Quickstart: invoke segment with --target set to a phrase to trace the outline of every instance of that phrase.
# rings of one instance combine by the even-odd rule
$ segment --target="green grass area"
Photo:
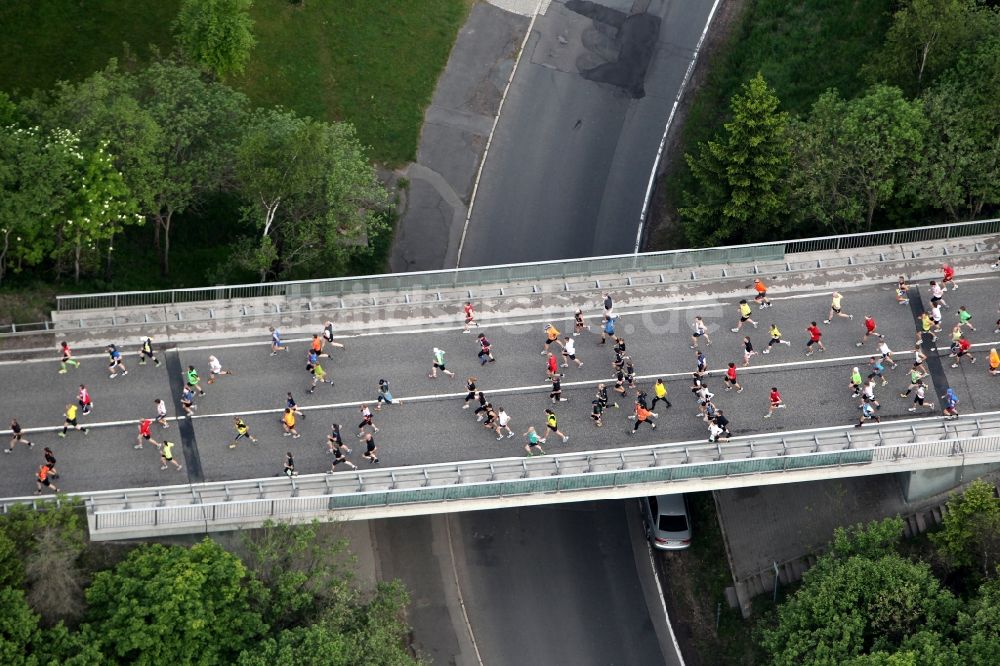
[[[394,166],[414,159],[423,115],[471,0],[308,0],[297,5],[285,0],[256,0],[252,8],[257,44],[245,74],[228,81],[261,106],[279,105],[318,119],[350,121],[357,127],[360,140],[371,148],[372,160]],[[179,0],[37,0],[14,0],[0,4],[0,23],[6,30],[0,45],[0,90],[25,92],[49,87],[58,80],[79,80],[104,66],[110,57],[148,59],[150,43],[167,53],[173,46],[169,28],[178,10]]]
[[[695,154],[698,143],[713,138],[727,118],[730,98],[759,70],[775,90],[784,109],[796,114],[806,114],[819,94],[834,87],[846,98],[854,97],[866,87],[859,70],[881,46],[891,18],[893,0],[805,0],[798,2],[783,0],[749,0],[727,43],[711,56],[705,82],[697,93],[684,124],[680,152]],[[685,162],[680,159],[666,178],[663,205],[664,222],[651,239],[650,250],[671,249],[684,239],[673,224],[681,193],[690,187],[691,177]]]

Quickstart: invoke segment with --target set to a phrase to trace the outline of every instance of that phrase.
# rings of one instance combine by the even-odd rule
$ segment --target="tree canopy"
[[[182,0],[179,13],[174,23],[174,36],[183,53],[193,62],[219,77],[243,73],[255,43],[253,32],[253,21],[250,15],[252,0]]]

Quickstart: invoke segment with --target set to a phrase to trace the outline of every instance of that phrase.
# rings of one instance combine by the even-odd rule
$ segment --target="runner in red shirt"
[[[941,283],[942,289],[946,289],[950,285],[952,290],[957,289],[957,285],[954,280],[955,270],[948,264],[942,264],[943,277]]]
[[[133,448],[142,450],[144,441],[149,441],[159,449],[160,444],[156,441],[152,439],[150,429],[152,422],[148,417],[139,422],[139,428],[137,438],[137,443]]]
[[[813,345],[817,345],[821,351],[825,352],[825,348],[820,338],[821,338],[822,334],[815,321],[813,321],[805,330],[809,333],[810,337],[809,341],[807,342],[805,356],[811,356],[814,352]]]
[[[975,357],[970,353],[971,344],[964,336],[957,341],[957,348],[955,362],[951,364],[951,368],[958,368],[964,356],[968,356],[970,359],[970,363],[975,364]]]
[[[877,326],[876,320],[869,314],[864,315],[865,332],[862,338],[856,344],[857,347],[862,347],[869,337],[877,336],[876,330]]]
[[[776,387],[772,387],[770,390],[769,399],[770,401],[768,413],[764,415],[764,418],[770,418],[775,410],[785,408],[785,404],[780,393]]]
[[[737,381],[737,371],[735,362],[729,362],[724,379],[725,387],[725,391],[729,391],[733,388],[736,388],[738,394],[744,390]]]
[[[78,403],[82,411],[82,415],[88,415],[92,410],[92,401],[88,391],[85,385],[81,384],[79,387],[78,396]]]
[[[547,375],[549,379],[555,376],[561,376],[558,370],[558,362],[556,358],[552,352],[547,352]]]
[[[73,358],[71,349],[66,341],[61,341],[60,346],[62,356],[60,366],[59,374],[65,374],[67,371],[67,365],[71,365],[76,368],[81,364]]]
[[[463,307],[464,319],[465,320],[463,333],[469,333],[471,326],[479,327],[479,325],[475,320],[474,310],[471,302],[466,302]]]

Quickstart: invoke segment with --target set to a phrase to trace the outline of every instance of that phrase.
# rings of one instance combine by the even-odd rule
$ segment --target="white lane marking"
[[[453,577],[459,604],[461,609],[464,622],[478,662],[479,666],[485,666],[476,640],[462,592],[458,574],[456,561],[450,524],[451,513],[446,513],[444,517]]]
[[[685,666],[683,656],[670,619],[665,600],[665,598],[659,573],[655,565],[654,552],[648,538],[644,538],[646,546],[650,564],[656,584],[656,587],[664,616],[677,659],[680,666]]]
[[[692,75],[701,49],[706,38],[713,18],[721,0],[715,0],[712,6],[698,41],[693,52],[692,58],[687,68],[667,119],[648,182],[640,217],[634,249],[635,254],[639,253],[644,225],[647,215],[657,171],[662,157],[669,131],[688,83]]]
[[[826,364],[835,364],[866,359],[878,353],[857,356],[827,357],[737,368],[740,374],[750,373],[755,374],[760,371]],[[193,415],[191,419],[229,418],[283,413],[284,407]],[[396,406],[406,403],[446,400],[466,396],[468,390],[455,392],[395,397]],[[362,400],[314,405],[298,405],[299,411],[313,411],[354,408],[364,404],[377,403],[375,398]],[[545,391],[551,389],[551,383],[496,388],[483,392],[492,395]],[[615,378],[597,378],[599,379],[561,382],[562,388],[595,387],[599,383],[611,384]],[[634,376],[637,381],[659,378],[672,379],[691,377],[692,371],[644,374]],[[128,424],[137,424],[142,418],[92,423],[85,427],[91,428],[104,427],[115,427]],[[61,430],[62,425],[33,427],[30,432],[44,432]],[[726,367],[707,371],[706,375],[721,377],[726,373]],[[972,346],[992,346],[1000,343],[996,342],[976,343]],[[912,354],[912,351],[893,353],[900,357]],[[189,417],[171,416],[166,420],[173,421]],[[0,430],[0,435],[9,435],[11,430]],[[803,431],[815,432],[821,429]]]
[[[541,10],[543,0],[538,0],[516,57],[514,65],[504,88],[484,151],[478,167],[468,209],[456,255],[456,269],[460,266],[462,254],[480,182],[500,117],[515,76],[518,70],[521,59],[531,35],[536,20]]]

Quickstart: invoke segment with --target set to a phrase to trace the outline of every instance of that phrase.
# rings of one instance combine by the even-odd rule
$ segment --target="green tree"
[[[197,203],[203,194],[220,189],[225,184],[229,175],[233,151],[240,135],[248,104],[245,96],[220,83],[207,81],[194,69],[168,60],[153,63],[140,74],[136,93],[140,106],[147,111],[160,130],[161,141],[156,145],[155,158],[158,168],[158,186],[145,211],[155,222],[155,243],[161,250],[161,271],[165,275],[169,274],[170,234],[175,214],[183,212]]]
[[[1000,579],[995,577],[985,581],[980,587],[977,597],[972,600],[959,616],[957,633],[961,638],[958,648],[962,658],[953,663],[973,664],[979,666],[985,666],[995,663],[1000,652]]]
[[[0,662],[6,666],[34,666],[40,664],[37,656],[33,655],[35,645],[39,640],[38,616],[33,613],[26,602],[22,591],[9,587],[2,587],[0,591]]]
[[[795,167],[791,173],[795,209],[801,224],[818,222],[832,233],[852,233],[871,230],[876,213],[888,204],[908,197],[911,180],[921,164],[927,123],[920,101],[907,101],[898,88],[877,84],[862,97],[848,101],[841,99],[835,90],[826,92],[816,102],[807,121],[795,124]]]
[[[882,49],[864,69],[870,80],[898,85],[910,95],[915,95],[925,88],[938,76],[954,65],[962,52],[971,49],[982,39],[1000,30],[1000,16],[995,9],[985,6],[976,0],[905,0],[895,14]]]
[[[262,618],[250,608],[248,600],[248,571],[240,560],[208,538],[190,548],[168,547],[158,544],[139,546],[113,570],[99,572],[85,594],[89,605],[87,632],[109,659],[141,665],[182,664],[229,664],[265,630]]]
[[[315,623],[283,630],[276,638],[268,638],[252,650],[243,651],[238,662],[239,666],[352,666],[356,664],[419,664],[407,651],[407,636],[410,630],[401,618],[408,599],[406,592],[398,582],[380,583],[373,598],[367,603],[336,603],[325,611]]]
[[[942,555],[955,567],[978,566],[985,576],[994,571],[1000,557],[1000,501],[995,496],[995,487],[977,478],[962,494],[953,496],[949,499],[941,530],[930,535]]]
[[[924,631],[934,636],[946,636],[955,621],[959,602],[948,590],[943,589],[926,564],[913,562],[900,557],[885,540],[894,532],[899,537],[898,524],[882,522],[869,528],[840,533],[840,542],[806,574],[802,587],[778,609],[777,625],[763,630],[762,643],[775,665],[848,663],[865,655],[893,654],[901,650],[919,650],[917,635]]]
[[[184,54],[193,62],[220,77],[233,73],[238,74],[243,72],[255,43],[253,32],[253,21],[250,15],[253,0],[182,0],[180,10],[173,26],[175,38]]]
[[[342,269],[351,255],[369,252],[375,235],[386,230],[380,224],[381,215],[387,207],[388,195],[377,179],[352,126],[345,123],[327,123],[299,117],[280,108],[256,113],[236,151],[236,172],[243,196],[249,203],[244,209],[244,215],[258,230],[258,237],[245,242],[241,253],[245,266],[259,272],[262,280],[274,275],[288,276],[297,270],[331,273]]]
[[[955,220],[979,217],[985,206],[1000,203],[1000,99],[994,92],[1000,88],[1000,37],[994,36],[979,44],[974,50],[963,54],[954,68],[942,76],[937,84],[924,95],[924,102],[929,125],[924,166],[914,177],[913,188],[920,202],[946,211]]]
[[[716,139],[700,145],[698,156],[684,155],[698,186],[684,195],[685,206],[679,211],[686,224],[686,233],[691,242],[701,245],[712,245],[724,242],[750,242],[768,239],[781,229],[788,212],[787,177],[791,162],[791,138],[788,131],[789,115],[778,110],[780,101],[759,72],[731,100],[731,119]]]

